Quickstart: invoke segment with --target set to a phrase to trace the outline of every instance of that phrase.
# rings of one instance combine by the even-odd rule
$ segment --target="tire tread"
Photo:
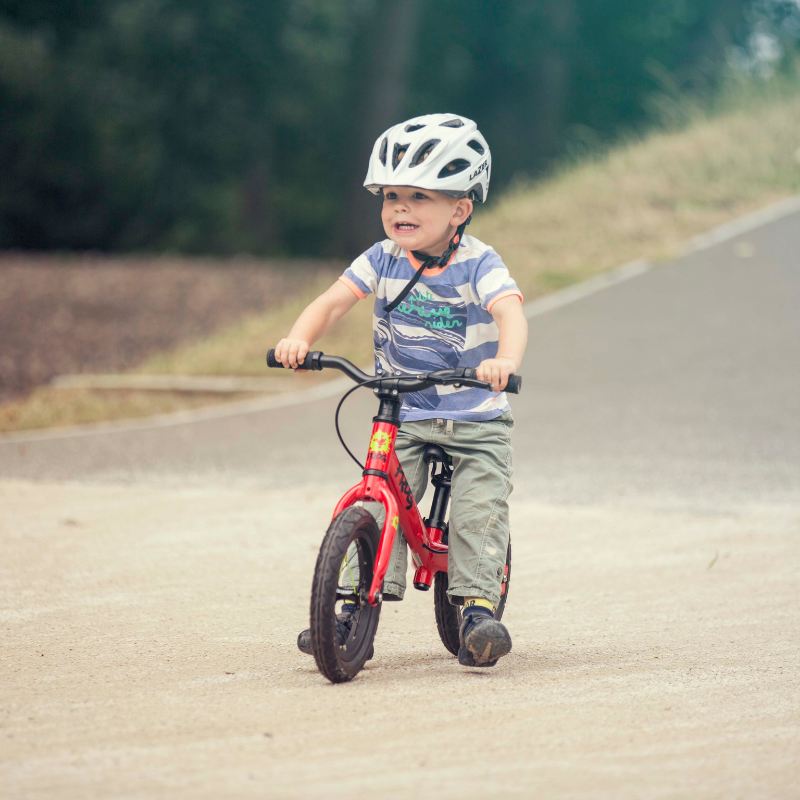
[[[324,676],[334,683],[350,681],[364,665],[366,658],[346,669],[337,656],[337,645],[333,621],[337,599],[336,591],[339,579],[339,569],[349,544],[354,538],[353,534],[361,526],[367,527],[365,533],[373,539],[373,550],[377,550],[378,531],[373,517],[363,508],[351,507],[346,509],[332,521],[322,542],[316,564],[312,586],[310,609],[310,624],[312,651],[318,668]]]

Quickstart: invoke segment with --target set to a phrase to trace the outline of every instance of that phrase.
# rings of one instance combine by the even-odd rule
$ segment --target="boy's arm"
[[[279,341],[275,348],[275,357],[287,368],[296,369],[304,360],[312,344],[326,334],[340,318],[355,306],[359,299],[347,286],[337,280],[329,289],[310,303],[297,319],[287,337]]]
[[[498,352],[496,358],[483,360],[476,371],[477,378],[492,383],[494,391],[501,391],[505,389],[510,374],[516,373],[520,366],[527,344],[528,326],[519,297],[515,295],[501,298],[491,307],[491,313],[498,326],[499,334]]]

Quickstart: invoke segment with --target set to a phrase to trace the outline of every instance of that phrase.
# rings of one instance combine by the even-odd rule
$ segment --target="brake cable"
[[[376,378],[357,384],[347,391],[338,403],[335,414],[335,429],[340,442],[347,453],[358,466],[362,471],[365,467],[353,454],[347,446],[342,436],[339,426],[339,414],[343,404],[347,397],[359,388],[385,380],[385,377]]]

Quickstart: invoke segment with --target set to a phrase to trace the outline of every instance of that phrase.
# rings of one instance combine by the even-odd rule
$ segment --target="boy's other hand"
[[[501,357],[502,358],[487,359],[481,362],[476,371],[476,377],[481,380],[491,383],[493,391],[497,392],[502,391],[506,388],[509,375],[515,374],[517,367],[513,359]]]
[[[275,346],[275,357],[282,363],[285,368],[290,368],[300,372],[306,372],[309,370],[298,368],[298,365],[304,363],[305,357],[309,351],[309,344],[303,340],[284,338]]]

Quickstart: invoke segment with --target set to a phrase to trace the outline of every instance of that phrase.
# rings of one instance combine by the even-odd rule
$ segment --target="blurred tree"
[[[732,55],[733,62],[743,72],[764,77],[771,75],[776,69],[796,70],[798,51],[800,43],[800,3],[796,0],[754,0],[748,6],[746,12],[747,24],[739,27],[737,43]]]
[[[95,246],[104,239],[96,221],[86,217],[87,206],[107,200],[109,189],[95,168],[91,154],[97,135],[71,64],[62,62],[52,54],[60,40],[51,30],[34,33],[25,32],[8,23],[0,23],[0,160],[3,178],[0,182],[0,246],[25,246],[78,248]]]
[[[29,80],[2,80],[4,111],[17,105],[18,113],[5,117],[0,133],[0,154],[19,179],[2,190],[4,244],[44,247],[227,249],[246,238],[238,186],[259,149],[269,152],[269,80],[279,81],[274,31],[280,31],[285,3],[262,4],[240,0],[226,3],[131,0],[127,2],[75,3],[85,14],[45,13],[47,7],[59,8],[60,3],[40,3],[41,9],[27,7],[16,19],[32,25],[27,35],[6,27],[6,35],[19,45],[13,50],[2,47],[2,77],[34,58],[35,69]],[[261,199],[261,220],[270,213]],[[86,28],[76,31],[75,19],[86,23]]]
[[[340,214],[338,250],[345,253],[356,253],[364,250],[376,240],[384,237],[377,210],[381,203],[363,188],[363,181],[372,148],[377,137],[389,127],[399,121],[406,109],[411,64],[416,55],[420,0],[376,0],[362,17],[355,38],[349,72],[351,122],[343,143],[345,174],[341,192],[344,202]]]
[[[0,0],[0,247],[142,249],[224,252],[331,252],[353,255],[379,236],[377,202],[361,186],[371,144],[388,125],[414,114],[448,110],[475,118],[495,152],[494,190],[520,174],[536,174],[547,168],[571,141],[604,139],[647,121],[648,99],[657,91],[708,91],[725,65],[727,42],[736,34],[742,42],[743,7],[762,9],[749,15],[751,28],[771,14],[786,31],[794,24],[796,0],[645,0],[508,0],[442,0],[432,5],[413,0],[227,0]]]
[[[647,117],[649,96],[663,89],[664,76],[671,76],[684,89],[703,76],[708,83],[726,65],[722,45],[729,39],[742,16],[743,0],[620,0],[612,5],[602,0],[543,0],[535,4],[519,1],[502,4],[479,0],[468,3],[443,0],[426,8],[423,24],[427,50],[438,54],[438,62],[419,61],[412,81],[414,110],[445,105],[478,120],[494,152],[493,186],[502,188],[516,174],[535,174],[548,166],[574,134],[594,140],[612,137],[618,131],[641,123]]]

